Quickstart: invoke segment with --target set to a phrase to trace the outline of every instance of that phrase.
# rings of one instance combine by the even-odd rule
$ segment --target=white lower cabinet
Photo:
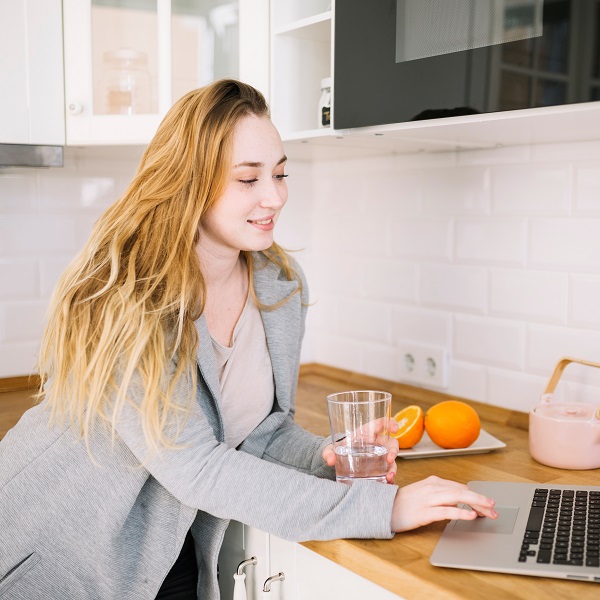
[[[247,526],[232,521],[227,531],[219,559],[221,598],[225,600],[233,600],[234,584],[233,575],[241,561],[255,556],[257,560],[256,565],[249,565],[244,568],[247,600],[329,600],[342,597],[346,600],[372,599],[383,600],[400,600],[400,597],[330,560],[297,543],[290,542]],[[263,592],[265,580],[282,572],[286,579],[272,581],[269,592]]]

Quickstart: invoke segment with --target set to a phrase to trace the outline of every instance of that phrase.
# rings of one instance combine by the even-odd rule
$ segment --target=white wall
[[[448,393],[526,411],[538,400],[557,360],[565,354],[600,361],[600,142],[525,147],[480,151],[289,164],[290,199],[278,226],[277,238],[286,248],[305,249],[297,254],[308,275],[312,300],[302,361],[316,361],[391,379],[398,379],[399,345],[405,342],[445,347],[450,355]],[[25,374],[32,370],[47,299],[58,274],[88,235],[92,222],[120,192],[137,166],[138,152],[115,156],[111,151],[68,149],[65,169],[48,170],[11,169],[0,173],[0,377]],[[565,398],[595,401],[600,390],[600,374],[591,368],[568,367],[561,390]]]
[[[321,163],[312,167],[314,185],[312,271],[313,306],[311,320],[313,360],[394,380],[399,379],[400,343],[412,343],[442,346],[450,353],[449,385],[445,391],[459,396],[526,411],[537,402],[557,361],[565,354],[600,362],[600,142],[523,147],[469,152],[403,156]],[[600,370],[572,365],[567,370],[559,390],[559,398],[598,401]]]
[[[49,298],[59,275],[86,240],[95,221],[123,190],[132,176],[141,155],[141,149],[66,148],[64,168],[40,169],[12,168],[0,170],[0,377],[25,375],[34,372],[35,359],[42,333],[44,317]]]

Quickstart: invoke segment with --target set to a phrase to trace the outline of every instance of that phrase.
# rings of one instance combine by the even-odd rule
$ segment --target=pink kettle
[[[583,470],[600,468],[600,406],[579,402],[556,403],[553,395],[559,380],[566,366],[572,362],[599,368],[600,364],[573,358],[563,358],[558,362],[538,405],[531,410],[529,416],[529,446],[532,457],[538,462],[548,466],[566,469]]]

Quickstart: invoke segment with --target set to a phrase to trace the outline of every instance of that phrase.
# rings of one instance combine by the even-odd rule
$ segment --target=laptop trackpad
[[[453,531],[459,531],[477,533],[488,533],[512,534],[519,510],[519,507],[512,507],[499,506],[495,507],[498,514],[498,518],[494,520],[484,517],[479,517],[474,520],[457,520],[453,529]]]

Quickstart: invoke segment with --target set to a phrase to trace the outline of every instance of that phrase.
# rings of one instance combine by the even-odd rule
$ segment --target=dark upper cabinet
[[[600,100],[600,0],[371,0],[343,0],[336,3],[334,47],[334,128],[341,129],[397,123],[477,113],[488,113],[587,102]]]

